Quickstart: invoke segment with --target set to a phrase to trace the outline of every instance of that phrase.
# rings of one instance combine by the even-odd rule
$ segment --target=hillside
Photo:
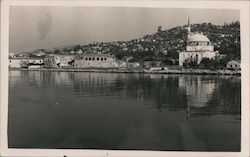
[[[86,45],[77,45],[58,48],[51,50],[38,50],[31,53],[32,55],[36,54],[40,52],[49,53],[65,54],[88,53],[107,53],[115,55],[118,59],[122,59],[133,56],[133,61],[151,60],[174,59],[178,59],[178,52],[184,50],[186,45],[187,33],[186,26],[179,27],[175,27],[168,30],[160,30],[156,33],[151,35],[146,35],[140,39],[136,39],[128,41],[106,42],[97,42]],[[216,50],[223,54],[227,54],[227,59],[240,59],[240,22],[234,22],[229,24],[225,24],[222,26],[214,25],[210,23],[195,24],[191,25],[192,32],[201,32],[209,38],[214,45]]]

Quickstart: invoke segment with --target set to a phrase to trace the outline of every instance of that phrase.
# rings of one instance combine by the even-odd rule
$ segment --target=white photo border
[[[249,156],[249,71],[249,55],[250,51],[249,38],[250,34],[249,29],[250,22],[249,21],[249,9],[250,1],[174,1],[155,1],[151,0],[147,1],[134,0],[128,1],[112,1],[104,0],[100,1],[64,0],[65,1],[59,0],[45,1],[37,0],[33,1],[29,0],[3,0],[1,3],[1,51],[0,60],[1,66],[0,73],[1,71],[0,85],[1,89],[0,94],[0,116],[1,120],[0,141],[0,156],[23,156],[27,157],[32,156],[74,156],[88,157],[93,156],[109,156],[113,157],[116,156],[123,157],[127,156],[132,157],[138,156],[153,157],[164,157],[168,156],[175,157],[214,157],[212,156],[221,157],[245,157]],[[240,10],[240,24],[241,46],[241,64],[242,69],[241,84],[241,152],[202,152],[180,151],[147,151],[101,150],[94,150],[86,149],[82,150],[76,149],[9,149],[8,146],[7,130],[8,108],[8,69],[9,35],[9,10],[10,6],[67,6],[71,7],[78,6],[87,6],[120,7],[135,7],[158,8],[178,8],[221,9],[235,9]]]

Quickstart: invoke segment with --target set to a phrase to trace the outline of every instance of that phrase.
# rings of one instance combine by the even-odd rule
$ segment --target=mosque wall
[[[179,66],[184,66],[182,65],[186,62],[193,61],[197,61],[197,64],[201,64],[200,63],[203,58],[208,58],[210,59],[215,58],[218,53],[219,52],[214,51],[210,52],[210,51],[203,52],[195,51],[183,51],[185,52],[180,52],[179,55]]]

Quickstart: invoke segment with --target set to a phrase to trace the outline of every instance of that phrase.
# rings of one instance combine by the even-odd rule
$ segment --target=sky
[[[158,26],[162,26],[163,30],[187,24],[188,18],[189,16],[191,24],[198,23],[209,22],[213,24],[220,25],[240,20],[240,14],[239,10],[218,9],[190,9],[156,8],[142,8],[120,7],[71,7],[63,6],[59,7],[53,6],[10,6],[9,40],[10,46],[9,44],[10,53],[26,52],[42,48],[45,49],[79,44],[82,45],[94,42],[125,41],[140,38],[147,34],[152,34],[157,32]]]

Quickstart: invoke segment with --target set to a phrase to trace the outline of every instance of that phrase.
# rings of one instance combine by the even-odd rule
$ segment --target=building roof
[[[75,56],[86,57],[114,57],[114,55],[106,54],[89,54],[83,53],[85,54],[78,54]]]
[[[228,63],[233,63],[231,62],[236,63],[241,63],[241,60],[232,60],[228,61]]]
[[[191,41],[200,42],[202,41],[203,42],[210,42],[210,41],[207,36],[204,35],[199,33],[194,33],[196,34],[192,34],[188,39],[188,42],[193,42]]]
[[[32,58],[22,57],[18,57],[16,58],[8,58],[11,60],[43,60],[43,58]]]
[[[202,51],[204,50],[200,51],[187,51],[185,50],[178,53],[217,53],[218,55],[218,51],[210,51],[206,50]]]

